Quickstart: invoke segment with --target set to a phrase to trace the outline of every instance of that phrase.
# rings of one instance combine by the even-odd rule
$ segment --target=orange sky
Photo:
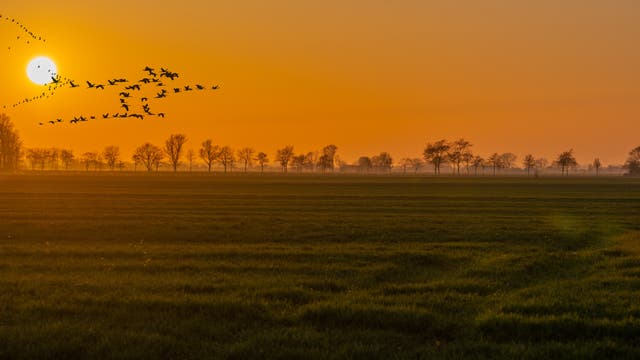
[[[622,163],[628,150],[640,144],[640,86],[640,2],[634,0],[438,1],[329,0],[325,1],[259,0],[157,2],[153,1],[46,1],[2,0],[0,13],[20,20],[33,31],[45,35],[48,42],[28,45],[15,40],[17,29],[0,21],[0,80],[0,106],[40,93],[39,87],[29,82],[24,71],[28,61],[39,54],[49,56],[57,63],[60,74],[78,80],[104,81],[114,77],[141,78],[144,65],[165,66],[181,74],[180,83],[221,84],[221,91],[170,97],[155,107],[168,115],[165,119],[100,120],[78,125],[37,126],[38,122],[63,117],[119,111],[117,95],[78,88],[60,90],[54,98],[4,111],[14,120],[27,146],[54,146],[75,148],[77,153],[116,144],[128,155],[136,145],[149,141],[160,144],[171,132],[186,132],[194,149],[208,136],[221,145],[250,146],[272,155],[277,147],[292,143],[298,151],[314,150],[335,142],[343,159],[353,161],[360,155],[390,151],[395,158],[420,156],[424,143],[442,138],[468,137],[479,154],[512,151],[521,156],[528,152],[548,157],[572,147],[583,164],[598,156],[607,164]]]

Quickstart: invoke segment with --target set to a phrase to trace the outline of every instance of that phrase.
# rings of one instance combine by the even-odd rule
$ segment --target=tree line
[[[134,171],[142,169],[150,172],[165,168],[177,171],[184,165],[192,172],[195,164],[211,173],[217,165],[226,173],[239,169],[245,172],[255,167],[262,173],[271,161],[268,154],[250,147],[245,147],[235,150],[228,146],[217,145],[209,138],[198,144],[198,149],[186,148],[189,140],[185,134],[171,134],[161,147],[148,142],[137,147],[129,159],[123,157],[118,146],[113,145],[105,147],[102,151],[85,152],[76,157],[71,149],[43,148],[33,148],[23,149],[21,140],[9,118],[4,114],[0,114],[0,170],[16,170],[24,159],[31,170],[69,170],[75,165],[79,165],[85,170],[126,170],[132,166]],[[390,173],[395,168],[404,173],[411,172],[416,173],[429,165],[433,174],[440,175],[445,165],[452,175],[497,175],[503,170],[517,168],[526,171],[527,176],[536,175],[539,170],[552,167],[559,170],[562,175],[567,175],[578,167],[573,148],[559,153],[553,161],[527,153],[518,163],[518,157],[510,152],[491,154],[485,158],[473,152],[473,144],[464,138],[452,141],[444,139],[427,143],[423,149],[421,157],[404,158],[396,163],[389,152],[382,152],[376,155],[359,157],[355,163],[349,164],[339,159],[337,145],[330,144],[317,151],[296,153],[290,144],[275,151],[273,162],[282,173],[293,171],[300,173],[304,172],[351,171],[362,173]],[[640,175],[640,145],[629,152],[624,168],[631,175]],[[597,157],[587,166],[598,175],[603,165]]]

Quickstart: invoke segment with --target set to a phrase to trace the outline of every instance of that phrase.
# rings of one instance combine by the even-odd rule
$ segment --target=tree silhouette
[[[445,139],[438,141],[434,143],[428,143],[425,148],[423,152],[423,156],[426,161],[434,165],[434,174],[439,176],[442,162],[446,161],[448,151],[450,146]]]
[[[449,148],[447,154],[447,158],[452,164],[458,175],[460,175],[460,167],[461,163],[470,161],[473,156],[470,149],[472,145],[470,142],[463,139],[459,139],[449,145]]]
[[[244,171],[246,174],[248,167],[252,165],[253,157],[253,156],[255,152],[254,148],[246,147],[239,150],[238,151],[238,158],[243,164]]]
[[[189,163],[189,171],[192,172],[193,164],[196,154],[195,156],[195,152],[193,149],[189,149],[187,152],[186,156]]]
[[[70,166],[74,159],[74,155],[72,150],[68,150],[64,149],[60,151],[60,158],[64,166],[66,172],[68,170]]]
[[[228,146],[225,146],[221,148],[218,156],[218,160],[224,168],[225,173],[232,169],[235,162],[235,158],[233,149]]]
[[[107,164],[112,171],[114,170],[116,166],[119,161],[120,156],[120,152],[119,147],[115,146],[108,146],[104,149],[103,154],[103,156]]]
[[[508,152],[500,155],[500,168],[509,169],[513,168],[515,165],[517,158],[515,154]]]
[[[259,152],[256,157],[255,159],[258,163],[261,169],[261,175],[264,171],[264,165],[269,162],[267,154],[263,152]]]
[[[482,168],[484,173],[485,160],[480,156],[476,156],[471,160],[471,164],[474,169],[474,173],[476,177],[478,174],[478,169]]]
[[[276,161],[278,161],[279,162],[281,166],[282,172],[286,174],[288,171],[288,167],[289,163],[293,157],[294,155],[294,150],[293,146],[288,145],[281,149],[278,149],[276,153]]]
[[[371,158],[366,156],[363,156],[358,159],[357,164],[359,171],[362,172],[368,173],[372,167],[372,163]]]
[[[98,152],[84,152],[81,157],[81,161],[84,165],[86,171],[89,171],[91,165],[95,166],[94,167],[94,170],[98,170],[101,160],[99,156]]]
[[[627,160],[625,163],[624,168],[628,170],[629,175],[634,175],[632,176],[640,175],[640,145],[629,152]]]
[[[17,170],[21,156],[22,143],[18,133],[10,119],[5,113],[0,114],[0,171],[5,170]]]
[[[294,155],[291,160],[291,163],[298,173],[302,172],[303,168],[305,167],[307,158],[305,154],[302,154],[298,155]]]
[[[169,157],[169,161],[172,167],[174,172],[177,172],[177,169],[180,164],[180,160],[181,158],[184,145],[188,140],[185,134],[172,134],[165,142],[164,151],[167,155]]]
[[[158,147],[150,143],[145,143],[136,149],[134,155],[146,168],[149,173],[155,169],[157,171],[164,157],[164,152]]]
[[[595,170],[597,176],[599,175],[599,171],[602,165],[600,160],[599,158],[595,158],[592,165]]]
[[[390,154],[386,152],[383,152],[378,155],[372,157],[371,161],[374,168],[382,172],[390,172],[392,167],[393,161],[393,160]]]
[[[211,139],[206,139],[202,144],[202,146],[199,152],[200,157],[204,161],[208,168],[208,172],[211,172],[213,164],[219,156],[220,149],[218,145],[214,145]]]
[[[561,168],[561,172],[563,176],[569,174],[569,169],[577,166],[578,164],[573,154],[573,149],[570,149],[559,154],[555,162],[555,164]]]
[[[336,153],[338,148],[336,145],[331,144],[324,147],[322,151],[323,155],[326,156],[325,162],[332,171],[334,171]]]
[[[502,166],[501,161],[501,156],[497,153],[493,153],[487,160],[488,164],[492,166],[493,170],[493,176],[496,176],[496,170]]]
[[[523,165],[525,168],[527,172],[527,176],[530,176],[530,173],[531,169],[535,168],[536,164],[536,160],[532,154],[528,154],[524,157],[523,161]]]

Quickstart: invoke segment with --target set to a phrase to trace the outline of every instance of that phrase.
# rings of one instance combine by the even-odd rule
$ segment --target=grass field
[[[616,178],[478,178],[237,176],[172,174],[60,175],[0,175],[0,359],[70,358],[315,358],[390,359],[419,358],[640,358],[640,179]]]

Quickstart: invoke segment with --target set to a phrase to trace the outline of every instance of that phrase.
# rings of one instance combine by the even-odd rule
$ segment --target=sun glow
[[[51,59],[47,57],[42,56],[32,59],[27,66],[27,74],[30,80],[34,83],[40,85],[45,85],[53,81],[51,79],[57,75],[57,68],[55,64]]]

